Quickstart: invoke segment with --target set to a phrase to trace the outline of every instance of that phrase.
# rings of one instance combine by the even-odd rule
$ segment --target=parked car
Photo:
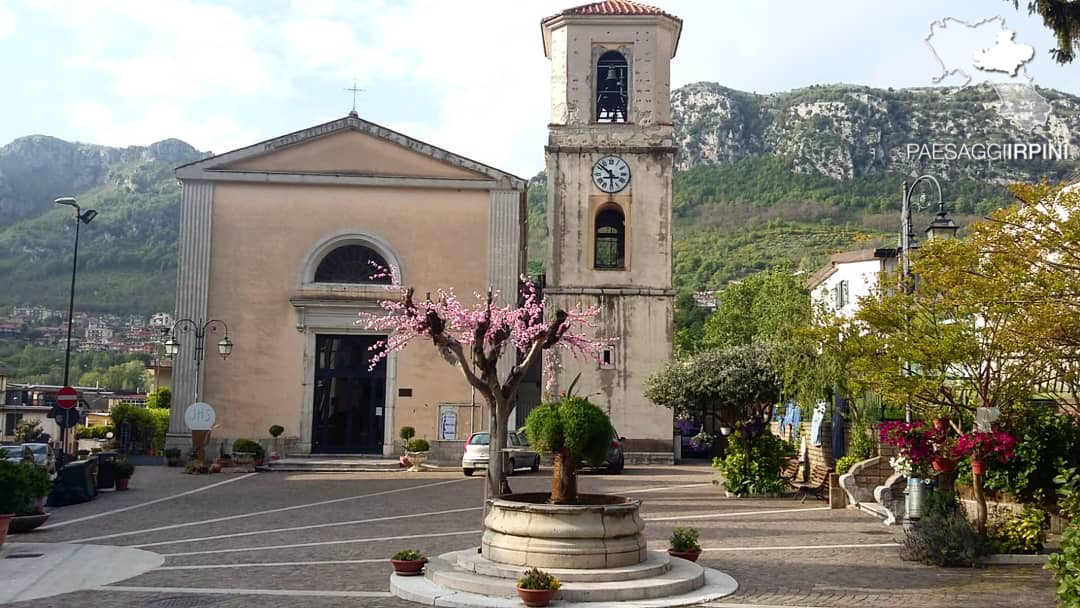
[[[29,447],[32,453],[35,464],[44,467],[50,474],[55,472],[55,456],[52,447],[46,443],[24,443],[21,447]]]
[[[540,469],[540,455],[529,447],[526,437],[521,433],[512,431],[508,433],[507,448],[510,466],[507,471],[507,475],[512,475],[517,468],[528,468],[534,472]],[[486,468],[488,464],[490,437],[488,432],[471,433],[465,443],[465,448],[462,460],[462,469],[465,476],[471,476],[476,468]]]
[[[602,466],[609,472],[616,474],[621,473],[625,466],[625,457],[622,445],[626,437],[620,437],[616,431],[613,434],[606,461]]]
[[[23,446],[21,445],[4,445],[0,446],[0,460],[11,462],[21,462],[23,455]]]

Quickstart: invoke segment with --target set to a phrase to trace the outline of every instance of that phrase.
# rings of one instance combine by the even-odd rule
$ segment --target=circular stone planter
[[[514,494],[487,500],[488,508],[482,540],[482,555],[491,561],[515,565],[544,568],[611,568],[639,564],[647,559],[646,541],[642,533],[645,525],[639,514],[640,501],[610,495],[579,495],[579,505],[547,505],[548,493],[531,494]]]

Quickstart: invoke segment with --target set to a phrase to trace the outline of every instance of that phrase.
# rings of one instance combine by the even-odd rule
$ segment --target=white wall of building
[[[834,272],[824,280],[822,284],[812,290],[813,302],[815,306],[824,305],[826,310],[837,313],[846,318],[851,318],[859,308],[859,300],[874,293],[880,276],[882,266],[879,259],[836,263]]]

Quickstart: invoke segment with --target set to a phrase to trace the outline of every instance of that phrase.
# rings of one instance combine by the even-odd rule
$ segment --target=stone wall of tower
[[[672,411],[649,402],[643,395],[644,380],[672,359],[674,296],[672,288],[672,194],[675,151],[669,110],[669,68],[677,31],[670,19],[653,16],[606,16],[568,19],[550,27],[548,53],[552,63],[552,111],[545,157],[548,180],[548,244],[546,293],[550,310],[595,306],[601,311],[594,334],[618,340],[611,350],[610,365],[564,357],[563,368],[556,375],[556,391],[563,391],[578,376],[575,392],[588,397],[609,412],[617,431],[627,438],[625,449],[651,461],[672,460]],[[595,62],[606,50],[620,50],[630,64],[628,123],[593,123]],[[617,203],[625,217],[625,267],[617,270],[594,268],[595,216],[601,206]],[[606,154],[620,157],[630,166],[631,180],[621,192],[603,194],[592,182],[592,166]]]

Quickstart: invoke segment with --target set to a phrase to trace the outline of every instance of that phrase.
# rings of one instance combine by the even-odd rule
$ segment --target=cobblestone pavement
[[[189,476],[165,467],[142,467],[132,481],[132,492],[103,494],[90,503],[55,510],[47,530],[8,538],[14,542],[73,542],[134,546],[166,555],[165,566],[108,587],[9,605],[28,608],[101,606],[173,608],[292,607],[365,606],[375,608],[413,608],[417,606],[389,596],[390,553],[403,548],[417,548],[430,555],[479,544],[483,485],[481,477],[465,478],[459,472],[302,474],[272,473]],[[1053,585],[1049,574],[1031,565],[965,570],[931,568],[901,561],[896,554],[897,529],[884,527],[875,518],[850,510],[828,510],[823,501],[783,499],[726,499],[712,486],[710,469],[700,466],[630,468],[622,475],[585,474],[579,483],[582,492],[607,492],[642,498],[650,546],[663,549],[673,526],[693,526],[701,530],[702,564],[731,574],[741,585],[735,594],[709,606],[797,606],[809,608],[897,605],[952,608],[960,602],[981,608],[1054,606]],[[515,491],[542,491],[551,484],[547,473],[516,475],[511,481]]]

